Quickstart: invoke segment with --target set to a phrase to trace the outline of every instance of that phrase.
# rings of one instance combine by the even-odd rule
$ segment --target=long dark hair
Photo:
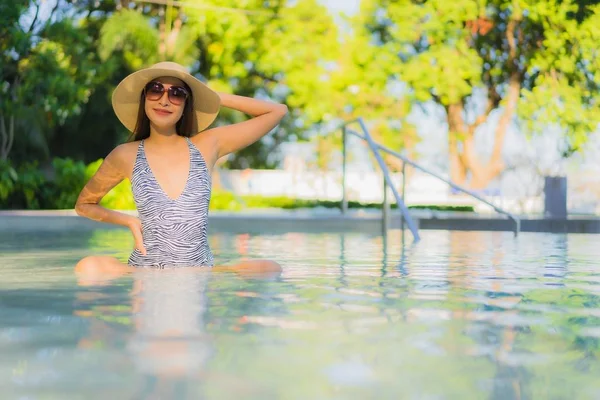
[[[184,105],[184,109],[181,117],[176,124],[176,131],[177,135],[185,137],[191,137],[194,133],[194,121],[195,115],[193,111],[193,101],[194,103],[192,92],[188,85],[184,83],[184,86],[189,94]],[[134,130],[131,134],[128,141],[135,141],[145,139],[150,136],[150,121],[145,111],[145,92],[142,90],[136,123]]]

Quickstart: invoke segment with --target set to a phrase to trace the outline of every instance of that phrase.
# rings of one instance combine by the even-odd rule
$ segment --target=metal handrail
[[[381,170],[382,170],[384,177],[384,204],[383,208],[384,218],[384,231],[387,231],[387,218],[388,214],[387,205],[387,193],[386,186],[389,186],[392,191],[399,209],[401,210],[403,221],[405,221],[412,233],[416,243],[420,240],[418,229],[413,220],[403,200],[398,193],[394,185],[388,168],[380,154],[376,144],[369,133],[362,119],[359,118],[357,121],[360,125],[364,133],[364,140],[366,140],[371,150],[375,156]],[[346,175],[346,137],[347,133],[346,125],[342,126],[343,136],[343,189],[342,212],[343,214],[347,209],[346,183],[345,181]]]
[[[375,155],[380,166],[384,174],[384,215],[386,212],[386,186],[390,186],[396,199],[409,228],[412,220],[403,214],[409,214],[404,203],[401,199],[389,178],[389,171],[385,165],[379,153],[379,151],[383,151],[403,161],[403,183],[402,198],[404,198],[405,190],[405,165],[407,164],[446,183],[451,187],[472,197],[491,207],[497,212],[506,216],[514,222],[514,234],[516,238],[520,231],[520,219],[511,213],[498,207],[475,193],[458,185],[436,173],[420,165],[401,154],[373,141],[362,118],[357,118],[341,125],[343,136],[343,187],[342,214],[347,210],[347,198],[345,189],[346,169],[346,135],[351,134],[367,142],[371,150]],[[364,135],[346,128],[347,126],[354,123],[359,123]],[[418,233],[413,232],[413,236],[418,240]]]

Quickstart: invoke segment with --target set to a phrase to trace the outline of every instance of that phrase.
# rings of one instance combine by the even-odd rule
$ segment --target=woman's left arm
[[[273,129],[287,113],[287,106],[283,104],[269,102],[252,98],[223,93],[219,93],[221,100],[221,106],[240,111],[253,117],[246,121],[239,123],[221,127],[217,127],[206,131],[203,135],[208,134],[214,138],[218,152],[217,158],[221,157],[244,148],[252,144],[257,141]]]

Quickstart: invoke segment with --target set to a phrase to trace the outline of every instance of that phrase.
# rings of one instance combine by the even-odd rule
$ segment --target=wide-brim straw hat
[[[133,132],[136,125],[142,90],[149,81],[161,77],[175,77],[186,83],[192,91],[193,103],[193,108],[195,116],[194,127],[194,134],[204,130],[215,120],[220,108],[220,98],[218,94],[188,72],[186,68],[174,62],[160,62],[147,68],[139,70],[129,75],[122,80],[115,89],[112,96],[112,106],[118,118],[129,131]]]

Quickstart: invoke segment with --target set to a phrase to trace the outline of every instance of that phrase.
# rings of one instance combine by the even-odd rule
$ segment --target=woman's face
[[[169,88],[173,86],[181,88],[187,92],[184,83],[179,79],[171,77],[161,77],[152,80],[151,82],[158,82],[164,87],[164,91],[161,96],[159,93],[160,85],[153,86],[154,90],[150,91],[146,90],[145,103],[145,112],[152,124],[159,128],[168,128],[175,125],[182,116],[185,104],[185,100],[181,101],[182,90],[175,90],[175,98],[169,96]]]

